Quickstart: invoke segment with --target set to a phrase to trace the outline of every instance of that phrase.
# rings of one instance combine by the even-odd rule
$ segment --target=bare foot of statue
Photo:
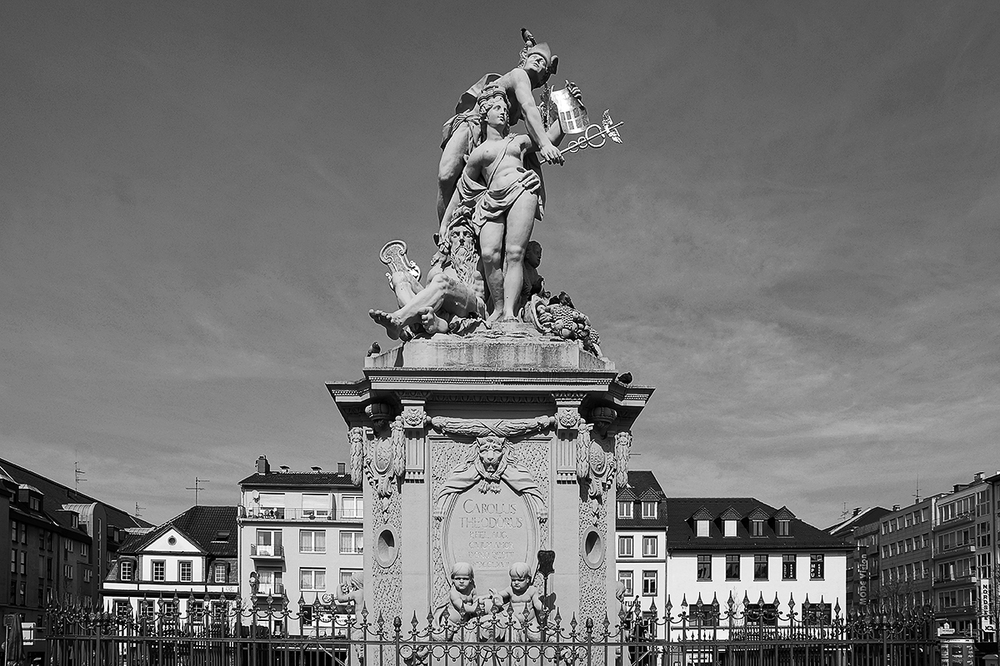
[[[431,335],[438,333],[448,333],[448,325],[446,321],[435,314],[434,310],[430,306],[420,309],[419,314],[422,326],[427,333]]]
[[[393,340],[400,339],[401,324],[395,320],[391,314],[380,310],[369,310],[369,315],[375,322],[384,327],[389,338]]]

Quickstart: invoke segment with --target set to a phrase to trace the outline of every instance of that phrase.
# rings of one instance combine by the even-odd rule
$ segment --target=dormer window
[[[728,507],[720,516],[722,523],[724,537],[732,538],[737,536],[737,526],[738,522],[742,515],[732,507]]]
[[[657,519],[657,503],[654,501],[642,501],[641,504],[642,519]]]
[[[790,537],[790,525],[791,519],[795,517],[786,507],[782,507],[775,515],[775,529],[778,537]]]
[[[617,518],[626,518],[631,519],[633,516],[633,503],[629,501],[617,501]]]
[[[710,537],[710,523],[714,518],[713,514],[704,507],[701,507],[692,517],[694,522],[696,537]]]
[[[121,560],[119,567],[119,576],[121,581],[132,581],[134,577],[134,562],[131,560]]]
[[[759,537],[764,536],[764,519],[750,519],[751,535],[753,537]]]

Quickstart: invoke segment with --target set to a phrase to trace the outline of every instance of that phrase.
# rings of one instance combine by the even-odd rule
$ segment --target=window
[[[134,574],[134,562],[130,560],[122,560],[119,566],[120,578],[123,581],[132,581]]]
[[[178,562],[178,580],[181,582],[192,582],[193,578],[193,562],[186,560]]]
[[[786,554],[782,556],[782,580],[796,580],[796,554]]]
[[[75,552],[75,542],[66,538],[65,543],[65,548],[67,552],[71,553]]]
[[[691,626],[718,626],[720,617],[718,604],[696,604],[689,606],[688,615],[688,620]]]
[[[326,553],[326,534],[325,530],[300,530],[299,537],[300,553]]]
[[[790,532],[790,519],[777,519],[777,535],[780,537],[785,537],[789,536]]]
[[[764,536],[764,520],[760,519],[751,519],[750,523],[751,529],[751,537],[760,537]]]
[[[363,532],[359,531],[340,531],[340,552],[343,554],[361,554],[363,551]]]
[[[767,603],[761,604],[755,603],[746,607],[745,612],[745,622],[765,626],[776,626],[779,614],[778,608],[772,603]]]
[[[20,576],[26,575],[26,551],[19,551],[19,561],[18,568]]]
[[[653,501],[641,501],[641,514],[643,519],[655,519],[657,516],[657,503]]]
[[[228,576],[227,565],[224,563],[217,563],[213,565],[213,582],[217,584],[228,582]]]
[[[283,555],[282,538],[282,531],[257,529],[256,534],[256,544],[251,554],[261,556],[277,557]]]
[[[284,519],[284,514],[285,498],[283,493],[260,493],[259,498],[259,502],[260,508],[259,515],[265,518]]]
[[[89,558],[89,553],[90,549],[89,544],[83,543],[85,544],[81,544],[81,555],[86,558]]]
[[[810,580],[820,580],[824,578],[825,568],[825,558],[824,554],[810,554]]]
[[[157,582],[161,582],[166,580],[165,573],[166,564],[164,560],[155,560],[151,562],[152,581]]]
[[[324,519],[329,518],[331,500],[329,495],[323,494],[303,494],[302,501],[303,517],[311,519],[319,518]]]
[[[709,526],[709,520],[705,519],[696,520],[696,537],[710,537]]]
[[[617,501],[617,517],[630,519],[633,518],[633,503],[628,501]]]
[[[728,519],[724,521],[724,537],[737,537],[737,521]]]
[[[10,560],[10,574],[16,574],[17,570],[17,557],[18,551],[12,549],[10,553],[11,555]]]
[[[633,548],[633,537],[629,536],[620,536],[618,539],[618,553],[619,557],[629,558],[633,556],[634,553]]]
[[[204,621],[205,614],[204,601],[198,600],[188,601],[187,611],[188,621],[189,624],[199,624]]]
[[[342,508],[341,517],[345,519],[359,519],[363,518],[363,496],[344,495],[342,499]]]
[[[74,567],[70,564],[65,564],[64,567],[64,578],[67,580],[73,580],[74,576]]]
[[[113,612],[116,617],[122,619],[130,619],[132,614],[132,608],[130,603],[128,600],[118,599],[113,602]]]
[[[633,572],[629,571],[623,571],[618,573],[618,579],[621,586],[623,586],[623,592],[624,596],[634,596],[634,589]]]
[[[712,577],[712,568],[711,555],[697,555],[697,581],[711,581]]]
[[[829,625],[832,621],[832,605],[829,603],[811,603],[802,606],[802,615],[803,623],[807,625]]]
[[[304,590],[326,591],[326,569],[308,569],[304,568],[300,570],[300,590]]]
[[[726,580],[740,580],[740,556],[737,554],[727,554],[725,559],[726,563]]]
[[[657,542],[657,538],[654,536],[644,536],[642,539],[642,553],[644,557],[656,557],[658,553]]]
[[[152,621],[155,615],[155,601],[151,600],[144,600],[139,601],[139,614],[142,619],[148,621]]]
[[[11,532],[10,530],[11,538],[11,543],[17,543],[18,529],[18,523],[15,519],[10,522]]]
[[[768,580],[769,575],[768,566],[768,554],[754,554],[754,580]]]
[[[85,569],[83,572],[83,580],[86,584],[87,583],[91,582],[92,578],[92,570],[90,569]]]
[[[642,592],[643,596],[655,596],[657,593],[657,571],[643,571],[642,576]]]

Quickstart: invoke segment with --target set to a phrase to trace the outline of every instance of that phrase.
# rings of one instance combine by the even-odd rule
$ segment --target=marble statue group
[[[567,295],[550,296],[538,271],[542,247],[531,238],[535,223],[543,218],[546,198],[541,164],[563,165],[564,157],[559,147],[568,131],[579,132],[570,114],[553,104],[549,79],[557,72],[558,60],[547,44],[536,41],[529,31],[522,29],[523,46],[519,64],[505,74],[486,74],[462,95],[453,115],[444,125],[438,174],[436,250],[423,283],[420,270],[406,255],[406,243],[391,240],[379,253],[398,306],[394,311],[369,310],[370,317],[384,328],[390,338],[406,340],[440,334],[463,335],[496,323],[524,321],[534,325],[540,332],[578,341],[599,355],[598,341],[585,316],[575,309]],[[579,88],[568,80],[558,99],[566,99],[578,116],[586,117]],[[523,120],[524,135],[511,129]],[[535,103],[534,90],[541,90],[542,103]]]

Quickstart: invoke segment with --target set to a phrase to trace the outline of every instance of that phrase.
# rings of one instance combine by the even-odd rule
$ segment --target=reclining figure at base
[[[391,339],[411,339],[414,334],[424,333],[431,335],[437,333],[466,332],[485,319],[487,312],[487,297],[480,257],[472,228],[465,219],[459,219],[449,228],[447,243],[432,259],[426,286],[421,285],[412,265],[405,257],[406,245],[400,241],[392,241],[383,248],[380,257],[390,270],[387,276],[400,308],[392,313],[374,309],[368,312],[373,320],[383,326]]]

